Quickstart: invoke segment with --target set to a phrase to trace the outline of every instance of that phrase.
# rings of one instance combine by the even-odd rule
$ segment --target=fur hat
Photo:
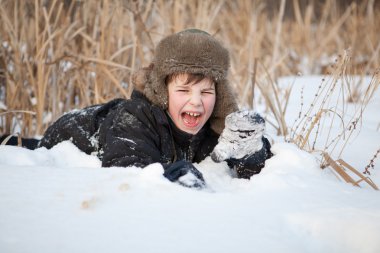
[[[147,98],[153,103],[165,110],[168,108],[168,92],[165,80],[168,75],[179,73],[184,73],[201,74],[214,80],[216,84],[216,101],[214,109],[210,119],[211,128],[216,132],[220,134],[224,128],[225,117],[238,109],[232,90],[227,80],[228,71],[230,64],[228,51],[214,38],[209,34],[203,31],[196,29],[189,29],[169,36],[160,41],[155,50],[155,54],[152,62],[149,67],[141,69],[133,74],[133,83],[136,89],[142,91]]]

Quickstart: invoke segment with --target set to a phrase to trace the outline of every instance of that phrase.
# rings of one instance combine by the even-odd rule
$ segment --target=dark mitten
[[[225,127],[219,138],[218,143],[211,154],[211,158],[216,162],[220,162],[230,158],[234,158],[239,159],[253,154],[261,149],[263,145],[261,140],[265,130],[265,120],[258,114],[253,111],[244,110],[232,113],[227,116],[225,120]]]
[[[248,179],[255,174],[261,173],[261,169],[265,166],[265,161],[271,157],[273,156],[273,155],[270,150],[270,144],[268,140],[264,137],[263,138],[263,148],[255,153],[249,156],[245,156],[245,157],[239,159],[231,158],[226,160],[230,168],[234,169],[236,172],[238,178],[243,178]]]
[[[194,167],[194,166],[191,162],[187,162],[187,161],[182,160],[168,165],[164,165],[164,173],[163,175],[168,179],[173,182],[177,182],[182,185],[186,187],[195,188],[201,188],[205,187],[205,182],[202,173]]]
[[[265,131],[265,121],[259,114],[249,110],[245,110],[232,113],[226,117],[224,130],[219,138],[218,143],[211,154],[211,158],[216,162],[227,161],[229,167],[235,170],[239,178],[249,178],[253,175],[259,173],[265,165],[265,160],[270,158],[272,154],[270,150],[270,143],[263,135]]]

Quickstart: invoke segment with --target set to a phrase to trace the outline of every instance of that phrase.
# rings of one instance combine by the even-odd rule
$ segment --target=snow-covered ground
[[[203,190],[190,189],[170,182],[162,176],[163,170],[159,164],[152,164],[143,170],[136,168],[102,168],[98,159],[81,152],[69,142],[64,142],[49,150],[43,148],[33,151],[7,146],[0,146],[0,252],[92,252],[236,252],[380,252],[380,193],[362,182],[360,188],[339,181],[329,169],[321,170],[316,156],[300,150],[295,145],[283,142],[268,130],[270,136],[276,140],[271,150],[276,154],[268,161],[263,171],[249,180],[232,178],[226,164],[215,164],[208,158],[197,166],[204,176],[208,187]],[[366,109],[360,134],[349,142],[342,157],[361,172],[379,147],[380,137],[378,126],[380,122],[380,90]],[[321,77],[297,77],[289,104],[287,120],[292,124],[299,111],[300,88],[304,86],[304,97],[314,96],[316,87],[321,83]],[[375,169],[371,171],[371,178],[379,187],[380,183],[379,160],[375,160]],[[282,85],[293,82],[294,78],[285,78],[281,80]]]

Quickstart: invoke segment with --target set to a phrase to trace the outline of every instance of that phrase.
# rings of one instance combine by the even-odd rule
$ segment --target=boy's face
[[[215,84],[211,79],[205,78],[197,83],[191,82],[193,83],[186,84],[188,76],[187,74],[181,74],[174,78],[168,83],[169,105],[168,111],[175,125],[181,130],[191,134],[196,134],[205,124],[212,114],[214,108],[216,97]]]

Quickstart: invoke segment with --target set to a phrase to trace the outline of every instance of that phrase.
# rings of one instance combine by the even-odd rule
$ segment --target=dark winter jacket
[[[218,41],[209,34],[195,29],[190,29],[164,38],[156,47],[153,61],[148,67],[140,69],[132,76],[134,91],[130,99],[117,99],[105,104],[92,106],[65,114],[47,129],[39,145],[45,147],[50,148],[61,141],[70,140],[80,149],[88,154],[98,154],[104,167],[115,166],[137,166],[142,167],[157,162],[162,164],[165,170],[164,174],[170,181],[176,181],[189,172],[202,182],[204,181],[201,173],[193,166],[191,162],[200,162],[212,152],[224,128],[227,115],[238,110],[237,104],[233,90],[228,81],[227,76],[230,63],[228,52]],[[180,73],[200,74],[215,81],[216,99],[213,112],[205,126],[194,136],[178,129],[166,113],[168,106],[168,92],[166,82],[167,76]],[[254,174],[259,173],[265,162],[270,156],[270,143],[264,140],[263,150],[258,152],[259,156],[254,155],[238,160],[227,161],[230,166],[235,169],[239,177],[249,177]],[[190,183],[195,186],[199,183]]]
[[[117,99],[105,104],[88,107],[84,109],[68,113],[63,116],[47,129],[39,145],[49,148],[64,140],[70,140],[80,149],[88,154],[95,153],[102,159],[102,165],[106,167],[115,166],[134,166],[143,167],[153,163],[170,164],[182,160],[190,162],[199,162],[209,155],[217,143],[219,135],[214,132],[207,123],[196,136],[189,134],[177,128],[165,111],[149,102],[144,95],[137,91],[134,91],[130,100]]]
[[[165,176],[174,182],[182,175],[186,174],[188,169],[195,170],[191,163],[198,163],[205,159],[211,153],[218,142],[219,135],[213,131],[207,123],[195,136],[178,129],[164,110],[150,103],[142,93],[134,91],[130,100],[116,99],[105,104],[92,106],[65,114],[47,129],[39,145],[49,148],[65,140],[70,140],[81,150],[89,154],[96,154],[102,161],[102,166],[107,167],[115,166],[126,167],[131,166],[144,167],[153,163],[161,163],[165,170]],[[240,159],[231,158],[226,161],[229,167],[234,170],[239,178],[250,178],[253,174],[258,174],[265,165],[265,161],[271,157],[270,144],[267,139],[263,136],[263,148],[251,156]],[[195,174],[200,173],[194,170]]]

